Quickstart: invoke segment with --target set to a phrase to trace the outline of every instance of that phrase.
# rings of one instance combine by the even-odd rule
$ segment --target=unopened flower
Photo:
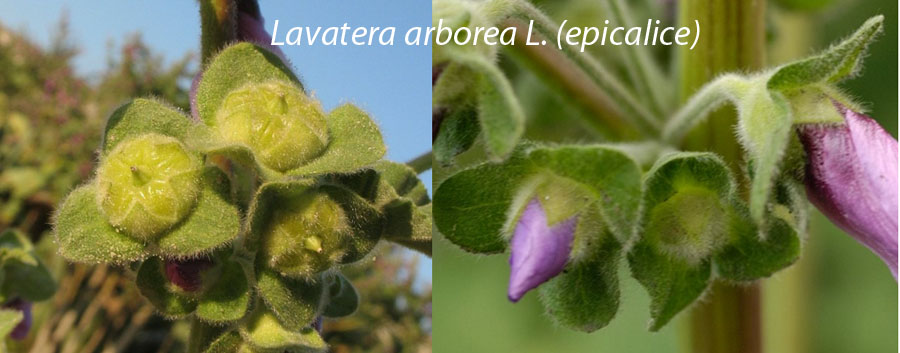
[[[853,111],[835,102],[836,107],[844,118],[844,124],[809,124],[800,126],[799,135],[807,155],[806,189],[809,200],[838,226],[873,251],[885,261],[896,280],[898,253],[898,173],[898,142],[871,118]]]
[[[28,301],[19,298],[15,298],[2,305],[5,308],[21,311],[23,314],[23,319],[13,328],[8,337],[19,340],[26,338],[30,330],[32,323],[32,303]]]
[[[536,197],[527,204],[516,225],[511,241],[511,252],[510,261],[511,271],[508,292],[509,301],[517,302],[525,293],[561,273],[567,264],[572,247],[577,220],[577,215],[564,220],[553,225],[548,224],[546,211]]]
[[[210,268],[213,264],[211,260],[203,258],[198,259],[182,260],[168,260],[165,264],[165,270],[166,278],[172,283],[186,292],[195,292],[202,288],[203,282],[203,275],[206,270]]]

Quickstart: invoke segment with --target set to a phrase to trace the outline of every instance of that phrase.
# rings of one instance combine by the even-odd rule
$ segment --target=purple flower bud
[[[551,226],[548,225],[546,212],[538,199],[534,198],[527,205],[516,225],[511,241],[511,252],[510,261],[511,271],[508,292],[509,301],[516,302],[522,298],[525,293],[543,283],[562,272],[567,263],[572,247],[577,220],[577,215]]]
[[[166,260],[165,265],[165,273],[168,280],[186,292],[193,292],[199,290],[203,284],[203,273],[214,264],[211,260],[204,258],[178,261],[179,260]]]
[[[898,254],[898,174],[898,142],[872,119],[835,103],[845,120],[845,124],[809,124],[799,126],[799,135],[808,157],[806,180],[807,196],[812,203],[838,226],[873,251],[885,261],[896,279]]]
[[[21,340],[27,337],[32,323],[32,303],[28,301],[19,298],[15,298],[3,304],[4,308],[12,309],[20,311],[23,313],[23,318],[11,332],[10,331],[9,337],[17,340]]]

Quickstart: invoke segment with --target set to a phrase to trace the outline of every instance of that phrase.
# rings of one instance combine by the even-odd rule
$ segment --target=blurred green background
[[[478,256],[466,253],[437,234],[434,246],[434,299],[438,304],[434,309],[434,350],[443,352],[681,352],[686,327],[683,315],[657,333],[648,333],[649,299],[643,289],[627,273],[627,266],[621,266],[622,306],[610,325],[590,335],[554,326],[544,314],[535,294],[530,293],[516,305],[506,300],[506,288],[509,272],[508,255]],[[792,267],[763,282],[763,317],[765,352],[773,353],[836,352],[895,352],[898,346],[897,283],[880,259],[834,226],[816,210],[813,215],[801,260]],[[843,88],[867,107],[867,112],[896,137],[898,112],[897,1],[840,0],[828,1],[787,0],[769,2],[768,14],[769,66],[810,54],[851,33],[868,18],[877,14],[885,15],[885,32],[871,48],[860,76],[843,84]],[[564,105],[528,73],[521,72],[516,63],[504,62],[514,81],[529,118],[528,138],[549,141],[572,142],[603,140],[574,116],[579,113]],[[596,1],[540,1],[539,6],[559,21],[566,19],[581,25],[602,25],[603,15]],[[636,18],[668,18],[677,1],[629,1],[634,5]],[[605,60],[616,47],[597,47],[594,54]],[[434,173],[438,184],[451,171],[439,168]],[[657,48],[660,59],[670,58],[669,48]],[[475,152],[462,156],[463,163],[479,158]]]

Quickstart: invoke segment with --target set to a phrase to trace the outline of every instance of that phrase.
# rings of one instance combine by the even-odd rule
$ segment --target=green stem
[[[649,110],[643,104],[611,71],[606,68],[597,60],[573,46],[563,45],[562,52],[593,81],[610,102],[614,102],[614,106],[626,120],[633,124],[640,131],[651,136],[657,136],[661,128],[661,124],[657,117]],[[531,4],[523,0],[516,0],[511,4],[515,7],[513,17],[527,22],[534,19],[535,28],[540,35],[546,38],[555,38],[560,26]]]
[[[681,0],[679,4],[679,25],[686,25],[698,20],[706,35],[700,39],[695,48],[679,47],[680,100],[686,101],[701,87],[721,73],[739,71],[754,71],[763,68],[765,53],[765,34],[764,19],[766,0],[745,1],[723,0]],[[689,321],[688,352],[697,353],[758,353],[762,351],[762,338],[760,306],[760,287],[758,283],[738,287],[715,279],[707,298],[694,307]],[[735,110],[729,108],[716,111],[705,121],[699,124],[689,132],[681,147],[690,150],[701,150],[712,151],[723,157],[740,180],[742,193],[745,197],[748,183],[743,172],[744,161],[741,148],[733,131],[736,120]]]
[[[519,20],[508,20],[502,23],[502,27],[516,27],[516,45],[507,48],[512,57],[521,62],[546,83],[548,87],[555,89],[563,99],[571,100],[587,114],[579,117],[586,117],[587,123],[599,131],[610,134],[620,140],[625,139],[634,139],[639,135],[635,127],[626,120],[614,102],[577,66],[562,53],[555,48],[548,46],[533,46],[525,45],[527,33],[527,27]]]
[[[667,122],[662,135],[663,140],[669,143],[680,143],[683,139],[695,126],[703,121],[713,111],[729,100],[733,100],[736,92],[741,90],[745,84],[745,79],[738,75],[726,74],[705,85],[692,96]]]
[[[432,150],[422,154],[407,162],[406,164],[414,170],[418,175],[426,171],[431,169],[433,164],[433,154]]]
[[[236,34],[237,6],[234,0],[200,0],[201,34],[201,61],[205,67],[206,62],[226,45],[236,39]]]
[[[623,62],[631,80],[641,96],[649,97],[658,118],[669,112],[673,104],[673,97],[667,88],[671,84],[657,63],[650,56],[645,46],[626,45],[622,48]],[[636,26],[626,3],[621,0],[606,0],[601,2],[611,17],[613,23],[630,28]]]
[[[188,340],[187,353],[199,353],[205,351],[208,346],[213,342],[218,335],[225,331],[225,327],[218,327],[207,324],[195,317],[191,318],[190,334]]]

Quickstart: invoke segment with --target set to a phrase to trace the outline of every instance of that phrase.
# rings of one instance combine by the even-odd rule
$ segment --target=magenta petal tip
[[[898,244],[898,142],[873,119],[835,103],[845,120],[845,124],[813,124],[801,125],[798,132],[808,158],[806,180],[807,196],[812,203],[839,227],[876,253],[887,264],[895,279],[897,278]]]

